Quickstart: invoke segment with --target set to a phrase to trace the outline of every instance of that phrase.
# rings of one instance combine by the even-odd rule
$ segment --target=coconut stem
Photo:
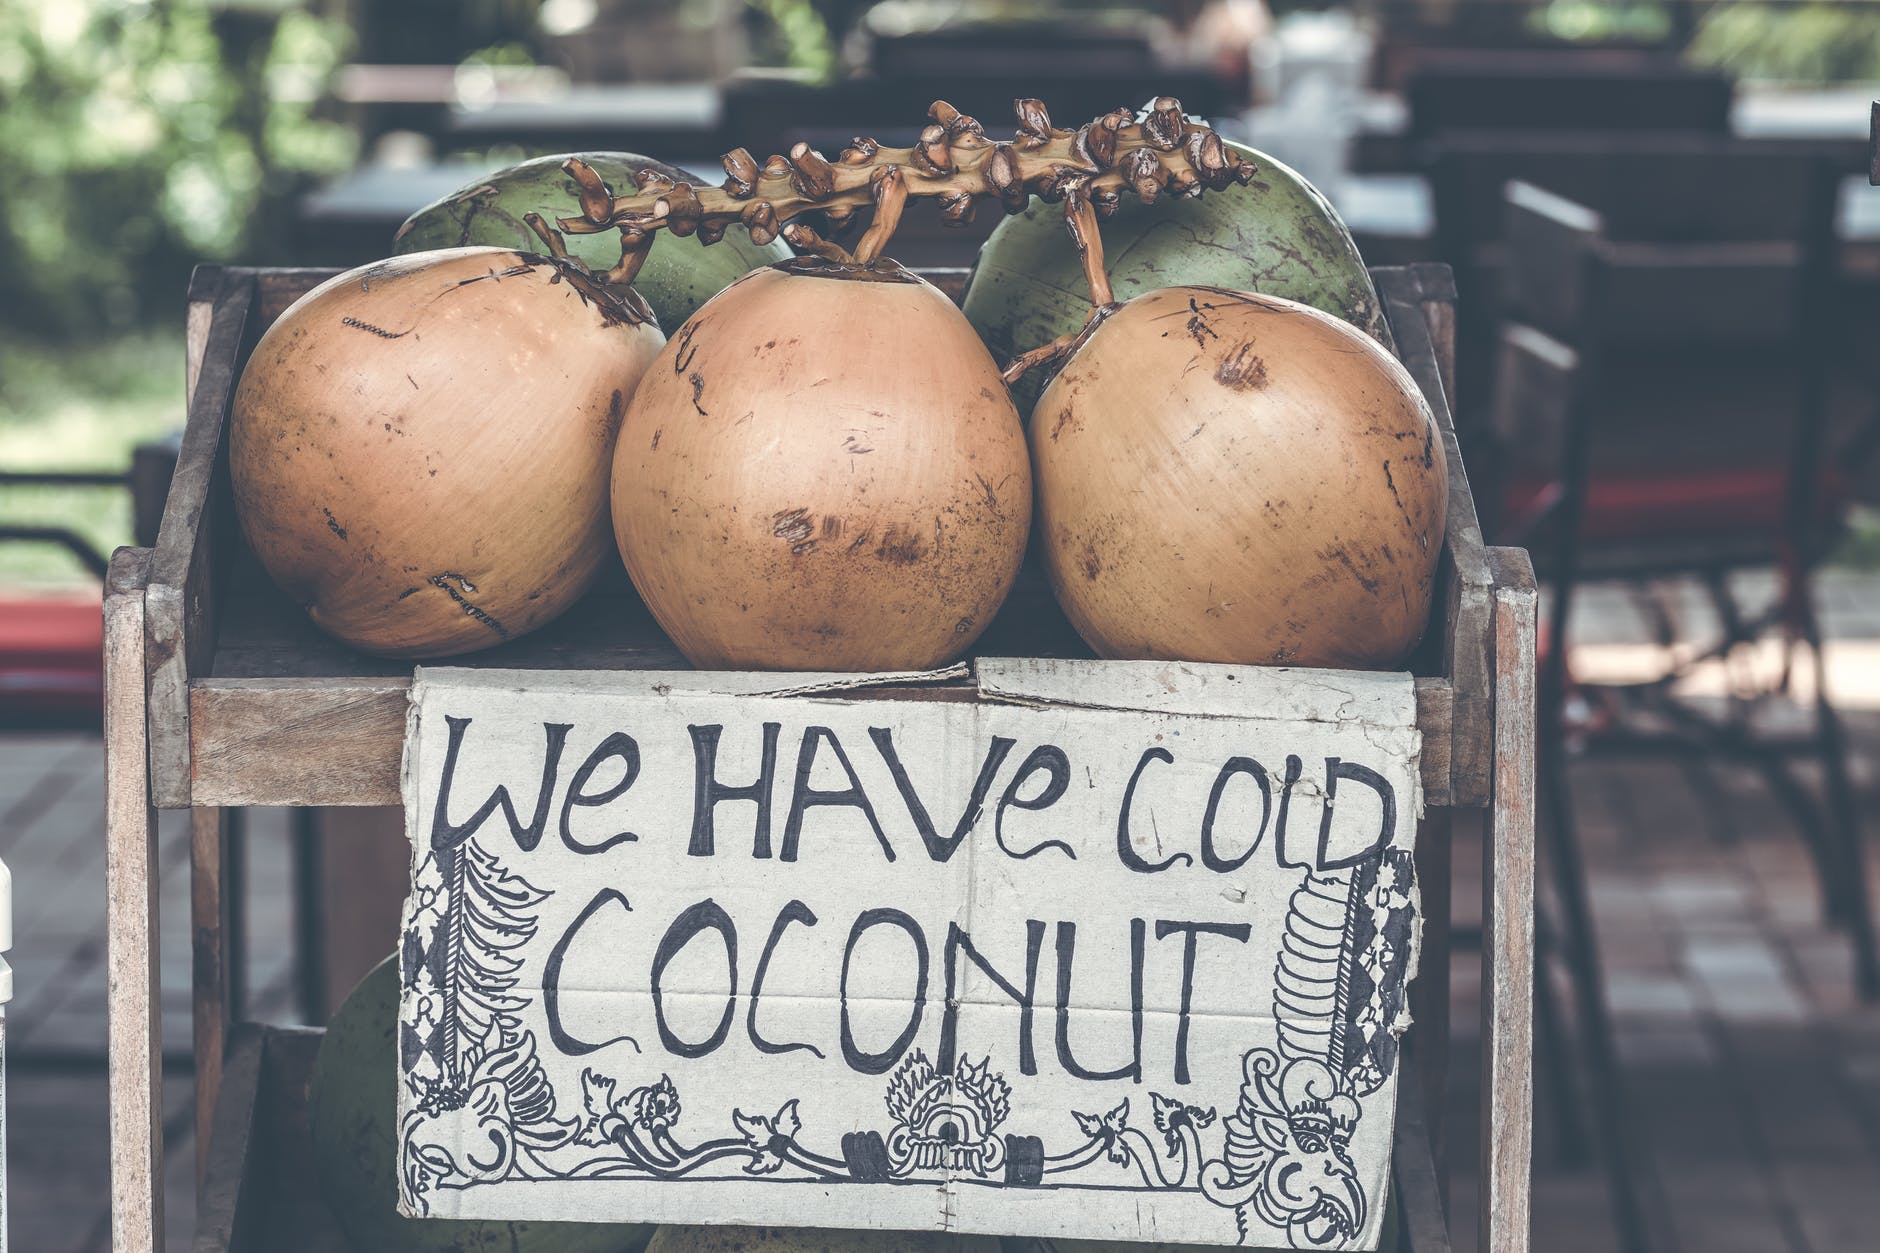
[[[782,234],[786,241],[800,253],[819,257],[844,264],[854,264],[857,258],[840,245],[825,239],[809,226],[799,222],[790,222],[783,227]]]
[[[856,261],[863,263],[871,262],[877,258],[898,226],[908,195],[907,187],[898,165],[883,168],[872,181],[871,188],[876,204],[876,208],[873,220],[859,242],[854,253]]]
[[[837,227],[871,203],[876,217],[857,249],[857,257],[874,260],[886,246],[908,197],[938,197],[948,226],[970,221],[975,197],[996,198],[1007,213],[1020,211],[1034,194],[1051,203],[1067,201],[1067,219],[1090,279],[1094,307],[1109,303],[1095,223],[1115,211],[1125,190],[1150,203],[1164,190],[1187,196],[1252,180],[1256,167],[1227,148],[1211,128],[1183,116],[1178,100],[1164,95],[1139,114],[1118,109],[1073,130],[1054,127],[1042,103],[1029,98],[1015,101],[1016,133],[1009,143],[990,140],[979,122],[940,100],[928,110],[930,121],[910,148],[888,148],[859,136],[832,162],[803,142],[761,164],[741,148],[723,157],[726,179],[720,187],[702,187],[642,173],[635,193],[610,197],[597,173],[573,157],[564,166],[580,185],[581,216],[559,219],[561,229],[578,235],[620,228],[624,235],[648,238],[661,227],[711,243],[733,222],[743,222],[756,237],[773,238],[781,227],[812,242],[806,250],[841,260],[850,255],[791,219],[819,210]]]
[[[1078,330],[1062,335],[1051,341],[1014,358],[1001,373],[1002,380],[1010,387],[1031,370],[1054,363],[1071,353],[1107,314],[1120,306],[1113,301],[1094,305]]]
[[[1102,242],[1098,226],[1098,215],[1085,190],[1080,187],[1068,192],[1064,202],[1065,222],[1079,257],[1091,295],[1093,310],[1113,302],[1112,290],[1105,267]]]

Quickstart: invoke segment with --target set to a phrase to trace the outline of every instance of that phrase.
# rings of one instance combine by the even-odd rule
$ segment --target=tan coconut
[[[1054,592],[1079,633],[1103,657],[1384,669],[1403,663],[1427,623],[1448,498],[1442,438],[1413,379],[1376,341],[1338,319],[1289,300],[1205,287],[1176,287],[1137,296],[1092,327],[1039,401],[1030,427],[1042,551]]]
[[[635,586],[679,649],[699,667],[867,671],[932,667],[961,655],[983,631],[1007,594],[1022,560],[1031,514],[1031,478],[1023,431],[994,362],[958,309],[939,290],[890,261],[850,262],[805,258],[754,272],[707,303],[671,339],[629,405],[614,463],[613,512],[616,538]]]
[[[473,248],[413,254],[348,272],[323,284],[292,305],[262,337],[244,371],[234,403],[229,461],[243,533],[268,573],[321,628],[366,652],[401,657],[438,657],[486,648],[521,636],[568,608],[612,556],[606,494],[615,433],[640,376],[665,341],[636,295],[604,290],[562,262],[505,249]]]

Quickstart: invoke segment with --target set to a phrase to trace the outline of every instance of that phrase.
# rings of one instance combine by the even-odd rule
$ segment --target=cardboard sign
[[[401,1210],[415,1216],[773,1224],[1333,1248],[1374,1248],[1388,1184],[1398,1048],[1419,933],[1410,851],[1421,807],[1414,694],[1409,676],[1142,663],[979,661],[973,685],[919,688],[911,675],[880,696],[842,691],[885,676],[516,673],[422,669],[413,686],[404,786],[415,871],[403,927],[399,1094]]]

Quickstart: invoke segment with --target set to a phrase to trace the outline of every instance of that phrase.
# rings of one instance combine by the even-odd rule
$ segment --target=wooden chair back
[[[1425,55],[1407,83],[1411,136],[1423,140],[1451,132],[1493,127],[1535,130],[1619,131],[1654,130],[1723,134],[1729,130],[1735,81],[1725,72],[1686,66],[1664,57],[1591,57],[1568,50],[1459,49]]]
[[[1639,212],[1623,202],[1610,214],[1520,180],[1505,187],[1503,319],[1497,336],[1493,427],[1507,474],[1517,478],[1546,468],[1568,496],[1584,492],[1603,467],[1637,475],[1789,467],[1794,491],[1814,484],[1825,440],[1825,320],[1832,297],[1834,167],[1803,165],[1731,209],[1733,233],[1764,232],[1752,238],[1692,238],[1678,234],[1680,214],[1693,192]],[[1726,162],[1704,169],[1672,167],[1712,193],[1743,184]],[[1622,238],[1614,223],[1664,227],[1669,238]],[[1762,211],[1759,228],[1745,205]]]
[[[1458,336],[1462,429],[1467,432],[1492,382],[1498,328],[1503,321],[1504,271],[1510,255],[1503,190],[1517,180],[1574,202],[1597,214],[1606,237],[1616,246],[1683,249],[1656,257],[1633,253],[1631,270],[1616,279],[1632,288],[1624,307],[1639,310],[1633,325],[1646,331],[1653,347],[1684,334],[1699,343],[1739,333],[1728,324],[1739,315],[1780,323],[1797,313],[1782,276],[1797,266],[1796,242],[1832,230],[1833,166],[1823,154],[1804,146],[1694,134],[1483,131],[1447,136],[1426,151],[1436,213],[1438,253],[1453,264],[1461,297]],[[1654,265],[1679,272],[1674,283],[1643,276]],[[1685,314],[1652,302],[1681,293]]]

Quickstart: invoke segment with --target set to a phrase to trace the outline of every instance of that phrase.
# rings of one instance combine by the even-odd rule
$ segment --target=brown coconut
[[[1115,309],[1089,333],[1041,398],[1030,425],[1042,550],[1053,589],[1079,634],[1103,657],[1383,669],[1403,663],[1427,622],[1448,497],[1443,442],[1421,393],[1403,367],[1372,339],[1336,318],[1288,300],[1206,287],[1177,287],[1144,294]]]
[[[548,258],[493,247],[412,254],[338,275],[295,302],[262,337],[244,370],[233,409],[230,460],[237,510],[244,533],[268,574],[325,630],[364,651],[398,657],[436,657],[481,649],[519,637],[567,609],[611,557],[607,494],[614,435],[639,378],[665,341],[637,296],[609,294]]]
[[[700,667],[869,671],[925,668],[949,662],[970,647],[1002,603],[1022,559],[1031,513],[1031,481],[1023,431],[996,366],[963,316],[939,290],[890,261],[851,264],[807,258],[756,271],[711,300],[674,334],[628,407],[613,467],[615,536],[634,583],[661,625],[688,659]]]

